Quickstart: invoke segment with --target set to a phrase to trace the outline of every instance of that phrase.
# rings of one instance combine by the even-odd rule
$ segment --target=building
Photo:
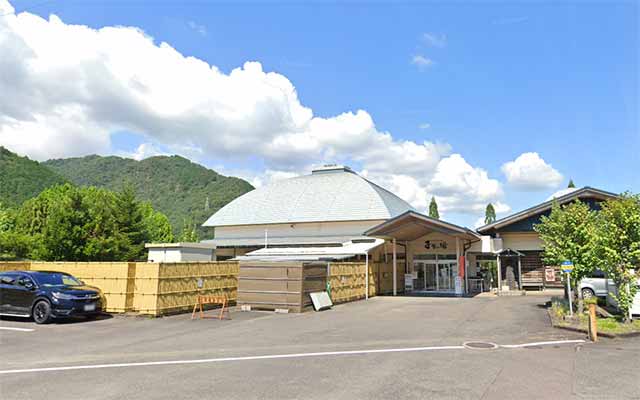
[[[547,201],[484,226],[476,231],[421,214],[397,196],[342,166],[326,166],[308,175],[280,181],[245,194],[215,213],[203,226],[215,227],[215,239],[205,242],[216,247],[216,259],[233,258],[276,261],[338,259],[374,260],[393,263],[393,293],[412,292],[433,292],[459,294],[494,289],[499,292],[530,287],[542,288],[559,285],[559,274],[545,273],[546,267],[542,260],[542,243],[533,228],[543,215],[549,214],[554,201],[563,204],[577,200],[583,201],[598,210],[600,201],[615,198],[615,194],[588,187],[561,191]]]
[[[364,232],[370,228],[410,210],[415,210],[408,203],[392,193],[360,176],[347,167],[332,165],[314,170],[311,174],[284,180],[256,189],[232,201],[209,218],[202,226],[215,227],[215,239],[205,242],[215,244],[217,260],[221,260],[239,256],[260,248],[278,246],[339,246],[354,239],[364,239]]]
[[[587,204],[594,210],[599,210],[601,202],[619,197],[616,194],[589,187],[581,188],[568,188],[554,194],[544,202],[481,227],[476,230],[481,234],[490,236],[495,244],[495,248],[503,251],[503,256],[497,259],[500,265],[500,275],[504,277],[508,269],[518,270],[516,277],[520,283],[520,287],[551,287],[561,285],[559,273],[549,274],[556,279],[545,279],[544,273],[545,267],[542,257],[542,243],[538,235],[534,230],[534,225],[540,222],[541,216],[549,216],[554,201],[561,205],[578,200]]]
[[[198,261],[210,261],[214,260],[215,250],[215,246],[209,243],[148,243],[144,245],[148,250],[148,262],[175,262]]]

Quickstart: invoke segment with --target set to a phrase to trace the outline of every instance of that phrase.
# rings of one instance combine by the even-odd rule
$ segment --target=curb
[[[564,330],[588,334],[588,330],[583,328],[559,324],[555,321],[550,309],[548,307],[547,311],[551,324],[553,328],[562,329]],[[615,338],[623,338],[640,336],[640,332],[636,332],[620,333],[617,334],[598,331],[598,337]]]

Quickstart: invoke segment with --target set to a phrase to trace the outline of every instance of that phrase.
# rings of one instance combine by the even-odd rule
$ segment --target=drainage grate
[[[467,342],[463,343],[463,346],[470,349],[485,350],[489,350],[498,348],[497,344],[490,342],[486,342],[476,341],[474,342]]]

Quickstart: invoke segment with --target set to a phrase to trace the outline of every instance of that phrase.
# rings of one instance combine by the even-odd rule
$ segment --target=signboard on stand
[[[405,281],[405,290],[408,291],[413,291],[413,280],[414,278],[412,274],[406,274],[404,275]]]
[[[461,295],[463,294],[462,285],[462,279],[460,276],[456,276],[455,279],[455,291],[456,295]]]

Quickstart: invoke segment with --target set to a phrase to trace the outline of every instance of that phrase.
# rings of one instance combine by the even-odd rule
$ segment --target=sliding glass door
[[[455,278],[457,274],[457,262],[450,259],[450,257],[443,257],[440,261],[436,255],[435,259],[421,260],[415,260],[413,264],[413,285],[414,291],[434,291],[449,292],[455,290]]]

